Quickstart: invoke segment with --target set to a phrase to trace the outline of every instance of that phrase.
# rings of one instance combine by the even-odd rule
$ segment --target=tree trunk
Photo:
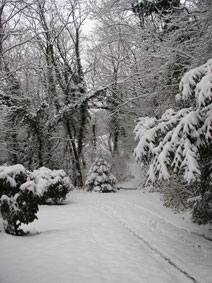
[[[70,139],[71,147],[71,154],[73,157],[74,172],[76,173],[74,177],[74,186],[81,187],[83,186],[83,181],[81,168],[80,157],[78,153],[77,147],[75,143],[75,141],[72,135],[71,127],[69,121],[67,120],[65,125],[66,129],[66,133],[67,132]]]

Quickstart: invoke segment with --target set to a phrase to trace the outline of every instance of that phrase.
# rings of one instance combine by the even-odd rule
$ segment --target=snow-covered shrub
[[[136,159],[150,164],[147,176],[147,183],[155,183],[159,180],[169,180],[172,172],[183,177],[182,178],[187,184],[198,183],[199,191],[196,193],[201,195],[201,200],[198,205],[204,207],[204,203],[205,193],[212,195],[212,187],[210,183],[211,178],[210,174],[212,167],[211,163],[212,157],[211,140],[212,142],[212,58],[207,63],[186,73],[183,77],[180,83],[180,94],[177,95],[176,99],[183,104],[180,110],[176,110],[170,109],[165,112],[160,119],[147,117],[141,117],[135,128],[135,133],[138,144],[134,151]],[[212,219],[207,212],[207,221]]]
[[[0,206],[1,214],[3,218],[5,231],[9,234],[18,235],[24,234],[24,232],[19,228],[22,223],[27,224],[37,218],[36,214],[38,210],[38,197],[35,190],[35,184],[31,182],[27,182],[28,173],[22,165],[18,164],[11,166],[0,166]]]
[[[110,167],[104,159],[100,157],[96,159],[94,163],[92,164],[87,176],[85,184],[86,188],[87,191],[104,192],[116,192],[117,190],[115,184],[117,183],[117,179],[114,177],[110,171]]]
[[[21,185],[27,181],[27,172],[23,165],[17,164],[18,165],[8,166],[1,166],[0,169],[0,197],[5,194],[5,195],[10,196],[14,196],[19,190]]]
[[[71,183],[70,179],[66,173],[62,170],[51,170],[45,167],[42,167],[37,170],[35,170],[31,173],[30,178],[30,179],[34,181],[36,185],[36,189],[37,193],[40,197],[40,200],[41,204],[57,204],[62,203],[62,202],[66,197],[69,192],[73,189],[73,185]]]
[[[3,195],[0,200],[1,202],[1,212],[4,222],[4,228],[6,233],[13,235],[25,235],[24,231],[20,227],[22,223],[27,224],[37,219],[36,213],[38,212],[38,197],[35,193],[35,185],[31,182],[25,182],[20,188],[19,192],[12,196]]]

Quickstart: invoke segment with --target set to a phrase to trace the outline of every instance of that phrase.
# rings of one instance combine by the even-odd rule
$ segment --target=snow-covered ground
[[[162,206],[159,193],[143,193],[139,191],[131,191],[121,190],[115,193],[104,194],[73,191],[65,205],[55,206],[41,206],[37,220],[24,228],[34,233],[30,236],[22,237],[11,236],[0,232],[0,283],[141,283],[187,283],[191,282],[206,283],[212,283],[212,246],[210,226],[198,226],[190,222],[187,217],[174,213],[169,209]]]

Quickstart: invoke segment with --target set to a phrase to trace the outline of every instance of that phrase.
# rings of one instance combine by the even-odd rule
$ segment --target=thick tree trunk
[[[80,157],[78,153],[77,147],[75,143],[75,141],[73,137],[70,124],[68,120],[67,120],[65,125],[66,129],[66,131],[68,134],[70,140],[71,148],[71,155],[73,156],[73,160],[74,170],[76,174],[75,175],[73,179],[74,179],[74,186],[81,187],[83,186],[83,181],[81,167]]]
[[[3,52],[3,38],[4,34],[3,29],[3,19],[2,21],[4,7],[4,3],[2,3],[0,7],[0,72],[2,69],[2,58],[3,54],[2,56]]]
[[[87,107],[87,102],[83,103],[82,104],[80,107],[80,108],[79,112],[80,110],[79,116],[80,114],[80,120],[78,139],[78,155],[80,156],[82,152],[83,147],[83,143],[85,134],[85,130],[86,124],[88,118]]]

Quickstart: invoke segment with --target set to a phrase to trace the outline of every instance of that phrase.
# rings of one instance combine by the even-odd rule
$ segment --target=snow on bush
[[[69,178],[63,170],[53,170],[43,167],[30,173],[21,165],[16,165],[12,166],[0,166],[0,206],[1,212],[4,222],[4,228],[6,233],[14,235],[23,235],[24,233],[20,227],[22,223],[27,224],[37,219],[36,214],[38,210],[38,205],[46,203],[56,204],[62,202],[66,197],[69,191],[73,188]]]
[[[176,111],[172,109],[167,110],[160,119],[149,117],[143,117],[139,119],[134,131],[138,143],[134,153],[136,159],[144,162],[150,164],[147,176],[147,180],[146,184],[151,183],[155,184],[157,180],[169,180],[171,172],[181,175],[185,181],[189,184],[194,182],[205,183],[205,179],[209,179],[209,173],[206,174],[206,168],[211,165],[212,149],[211,151],[212,131],[212,58],[207,63],[186,73],[183,77],[180,83],[180,92],[175,99],[187,106]],[[200,184],[201,189],[200,193],[202,194],[209,189],[211,195],[211,187],[203,188]]]
[[[62,202],[66,197],[69,192],[73,189],[73,185],[71,183],[70,179],[66,173],[62,170],[51,170],[45,167],[42,167],[37,170],[34,170],[30,175],[30,179],[35,182],[36,188],[36,192],[40,197],[41,204],[58,204]]]
[[[0,197],[4,194],[8,195],[6,196],[11,196],[16,194],[19,190],[20,186],[27,180],[27,172],[23,165],[17,164],[18,165],[8,166],[1,166],[0,169]]]
[[[23,223],[27,224],[37,218],[36,214],[38,210],[38,198],[35,193],[35,185],[27,181],[28,174],[25,168],[21,165],[18,164],[13,166],[0,166],[0,204],[1,212],[4,222],[4,228],[6,233],[14,235],[23,235],[24,233],[20,228],[21,224]]]
[[[117,183],[117,179],[114,177],[110,171],[110,168],[108,164],[102,157],[96,159],[94,163],[92,164],[87,176],[85,184],[86,188],[87,191],[104,192],[116,192],[117,190],[115,184]]]
[[[36,219],[37,219],[36,213],[38,212],[38,198],[30,189],[29,191],[26,185],[25,187],[20,190],[18,194],[17,192],[14,196],[9,197],[5,195],[2,196],[0,200],[1,200],[1,212],[4,222],[4,228],[6,233],[13,235],[24,235],[25,233],[20,227],[22,223],[27,224],[34,221]]]

